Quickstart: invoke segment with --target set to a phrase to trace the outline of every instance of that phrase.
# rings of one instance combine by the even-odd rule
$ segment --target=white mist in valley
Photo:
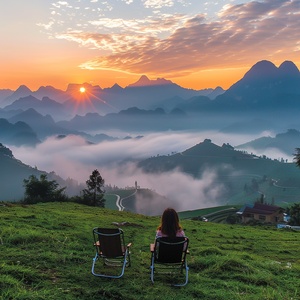
[[[186,210],[218,205],[217,201],[225,191],[224,186],[216,181],[215,170],[205,170],[196,179],[178,170],[157,174],[149,174],[144,172],[136,166],[136,161],[159,155],[169,155],[183,151],[209,138],[217,145],[228,143],[232,145],[242,144],[254,138],[253,136],[237,135],[227,135],[215,132],[165,132],[148,134],[140,138],[122,139],[94,144],[88,143],[81,137],[71,135],[64,138],[50,137],[34,148],[20,147],[10,147],[16,158],[29,165],[47,172],[53,172],[65,179],[71,178],[76,180],[80,183],[84,183],[94,169],[98,169],[107,184],[120,187],[134,186],[136,181],[141,188],[147,188],[153,190],[172,201],[171,205],[179,210]],[[137,211],[143,212],[143,201],[138,201]]]

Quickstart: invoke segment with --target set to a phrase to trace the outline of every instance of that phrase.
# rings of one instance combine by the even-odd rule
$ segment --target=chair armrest
[[[150,251],[153,252],[154,252],[155,244],[150,244]]]

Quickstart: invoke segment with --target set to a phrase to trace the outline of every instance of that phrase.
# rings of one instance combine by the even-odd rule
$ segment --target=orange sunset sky
[[[0,80],[0,89],[16,89],[23,83],[34,91],[41,86],[50,85],[65,90],[69,83],[88,83],[110,88],[115,82],[124,87],[138,80],[141,75],[146,75],[151,79],[166,78],[184,87],[196,89],[213,88],[221,85],[225,90],[242,77],[252,65],[261,60],[270,60],[278,67],[284,60],[291,60],[300,68],[300,0],[272,0],[255,1],[237,0],[226,1],[174,0],[69,0],[65,1],[35,0],[10,0],[0,2],[1,41],[0,54],[1,65]]]

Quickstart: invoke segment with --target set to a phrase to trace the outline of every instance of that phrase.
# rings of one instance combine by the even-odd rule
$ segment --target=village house
[[[272,205],[265,204],[259,203],[256,203],[252,204],[247,204],[238,211],[237,213],[241,218],[241,222],[243,223],[247,223],[250,221],[255,221],[253,220],[263,223],[271,223],[275,224],[284,221],[284,209],[280,207]]]

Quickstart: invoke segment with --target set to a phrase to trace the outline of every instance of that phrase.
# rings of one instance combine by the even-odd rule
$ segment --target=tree
[[[104,207],[105,203],[104,194],[105,192],[103,188],[104,184],[104,180],[97,169],[95,169],[89,177],[89,178],[86,182],[87,188],[83,190],[83,200],[85,204],[93,206],[97,206]]]
[[[297,166],[300,167],[300,148],[296,148],[295,151],[296,149],[296,153],[294,155],[294,160]]]
[[[54,180],[48,180],[46,174],[41,174],[39,179],[34,175],[29,176],[29,178],[23,180],[23,185],[25,188],[25,193],[24,202],[31,204],[39,202],[65,201],[67,200],[67,196],[63,193],[66,187],[60,188],[58,183]]]
[[[290,219],[289,224],[292,225],[300,225],[300,203],[294,203],[292,206],[287,209],[288,215],[289,213]]]

